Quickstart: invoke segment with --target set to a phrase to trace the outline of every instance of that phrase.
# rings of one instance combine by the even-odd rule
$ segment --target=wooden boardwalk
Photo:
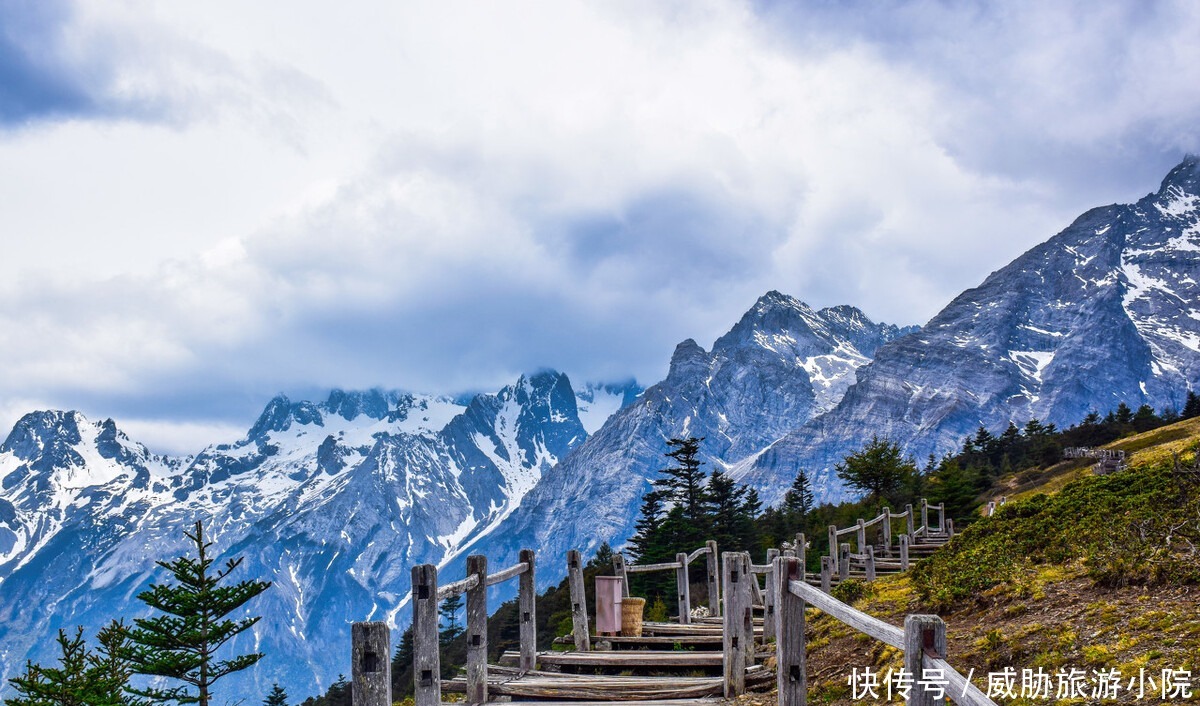
[[[768,551],[766,565],[754,565],[746,553],[718,553],[715,541],[663,564],[633,565],[617,554],[613,563],[624,596],[629,596],[629,574],[659,571],[674,573],[678,590],[678,623],[643,623],[641,636],[591,636],[580,553],[572,551],[567,554],[573,633],[554,642],[573,646],[573,651],[538,652],[535,647],[535,552],[525,549],[518,564],[489,574],[485,556],[469,556],[465,579],[439,586],[436,566],[413,567],[413,615],[415,706],[442,706],[442,692],[464,693],[466,703],[481,704],[497,699],[514,704],[593,706],[617,702],[647,706],[701,706],[754,689],[778,688],[781,706],[798,706],[806,690],[803,633],[805,607],[816,607],[859,630],[904,650],[910,640],[921,640],[926,657],[916,656],[914,664],[954,669],[944,662],[944,637],[937,643],[935,616],[921,616],[919,637],[860,613],[829,595],[834,586],[850,579],[869,580],[905,570],[953,538],[953,523],[944,517],[944,506],[930,506],[922,499],[918,515],[912,506],[843,528],[828,527],[831,552],[821,558],[821,573],[805,572],[806,538]],[[353,699],[362,706],[391,705],[388,632],[384,623],[355,623],[354,630]],[[487,663],[487,588],[512,579],[518,580],[520,649],[504,652],[497,665]],[[445,597],[466,594],[467,664],[457,677],[440,680],[438,605]],[[689,565],[702,559],[708,592],[708,616],[692,616]],[[990,704],[959,677],[963,703]],[[936,524],[930,525],[929,511],[939,514]],[[933,703],[919,695],[909,703]],[[782,669],[766,668],[768,658]]]

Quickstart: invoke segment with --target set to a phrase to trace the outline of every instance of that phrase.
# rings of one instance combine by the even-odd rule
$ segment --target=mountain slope
[[[913,331],[873,322],[852,306],[815,310],[794,298],[769,291],[707,352],[690,338],[676,347],[666,379],[646,390],[637,401],[612,416],[591,438],[545,475],[520,506],[487,540],[469,549],[502,564],[514,561],[521,547],[540,547],[557,568],[566,549],[594,550],[603,540],[621,544],[629,535],[642,497],[664,462],[667,438],[690,435],[704,437],[701,456],[709,468],[724,468],[753,455],[833,404],[852,382],[854,373],[882,344]],[[458,576],[464,570],[460,559],[447,566],[447,575]],[[546,572],[541,583],[548,583],[557,574]]]
[[[262,691],[274,681],[311,692],[328,685],[345,666],[342,653],[329,647],[346,642],[348,620],[393,619],[405,604],[412,564],[446,562],[471,537],[485,534],[511,513],[542,474],[587,438],[576,409],[575,394],[565,375],[543,371],[494,394],[478,395],[465,407],[446,399],[391,392],[334,392],[322,403],[273,398],[241,442],[207,448],[194,458],[168,459],[154,456],[120,432],[111,420],[94,424],[76,412],[38,412],[24,417],[0,449],[0,676],[13,676],[28,657],[43,658],[57,628],[82,624],[93,630],[112,617],[142,614],[134,595],[160,576],[152,561],[188,551],[180,530],[201,518],[224,556],[245,556],[241,575],[273,580],[273,588],[256,600],[252,610],[265,618],[234,650],[256,647],[270,656],[241,686]]]
[[[1083,214],[1071,226],[988,277],[979,287],[964,292],[916,334],[884,345],[834,409],[791,434],[737,470],[739,479],[764,489],[764,499],[777,502],[797,466],[819,472],[827,500],[843,496],[831,468],[875,432],[898,442],[917,458],[955,450],[964,437],[981,425],[993,429],[1034,418],[1062,425],[1078,422],[1091,409],[1106,411],[1124,402],[1135,408],[1142,404],[1180,408],[1187,390],[1200,382],[1200,160],[1191,156],[1167,174],[1159,190],[1134,204],[1102,207]]]

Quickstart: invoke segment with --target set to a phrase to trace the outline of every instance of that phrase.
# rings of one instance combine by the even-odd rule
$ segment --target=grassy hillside
[[[855,605],[898,626],[908,613],[939,613],[948,624],[949,661],[963,671],[976,669],[976,684],[986,688],[988,672],[1014,668],[1018,695],[1022,669],[1067,670],[1118,670],[1123,678],[1116,702],[1161,703],[1160,693],[1130,694],[1127,683],[1143,669],[1157,681],[1163,669],[1192,671],[1194,691],[1200,697],[1200,473],[1195,472],[1200,441],[1200,419],[1192,419],[1121,440],[1108,446],[1132,453],[1129,470],[1100,478],[1081,462],[1062,463],[1048,469],[1011,475],[997,494],[1009,494],[1009,501],[995,516],[975,522],[935,556],[906,576],[882,580],[865,587],[867,594]],[[814,684],[813,703],[851,703],[848,680],[851,668],[900,669],[901,655],[814,611],[810,631],[809,675]],[[1100,703],[1092,699],[997,699],[1002,703]]]

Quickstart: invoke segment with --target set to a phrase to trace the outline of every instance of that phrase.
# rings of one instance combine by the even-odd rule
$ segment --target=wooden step
[[[647,668],[664,667],[698,667],[721,666],[723,662],[723,653],[718,651],[670,650],[625,650],[621,651],[559,652],[540,652],[537,657],[537,665],[612,667],[626,669],[643,667]],[[519,651],[506,651],[501,658],[502,663],[509,659],[519,659]]]
[[[489,665],[488,680],[489,696],[511,696],[538,699],[551,699],[577,701],[617,701],[628,702],[691,699],[722,696],[724,689],[723,676],[703,677],[682,677],[668,676],[650,677],[578,675],[533,671],[522,674],[516,669]],[[747,685],[764,685],[776,679],[774,674],[759,665],[746,670]],[[466,693],[466,676],[459,676],[441,683],[446,692]]]

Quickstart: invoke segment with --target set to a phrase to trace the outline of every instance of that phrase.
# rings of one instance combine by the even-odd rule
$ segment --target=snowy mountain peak
[[[698,371],[707,370],[709,359],[707,352],[693,339],[689,338],[677,344],[670,361],[669,371],[667,377],[668,381],[691,378]]]
[[[1169,172],[1162,182],[1158,194],[1161,195],[1179,192],[1193,195],[1200,194],[1200,155],[1187,155],[1181,162]]]
[[[48,453],[53,454],[56,450],[68,448],[81,442],[80,422],[85,421],[78,412],[70,411],[44,410],[27,413],[18,421],[8,436],[0,447],[0,453],[10,453],[22,460],[29,460]]]

